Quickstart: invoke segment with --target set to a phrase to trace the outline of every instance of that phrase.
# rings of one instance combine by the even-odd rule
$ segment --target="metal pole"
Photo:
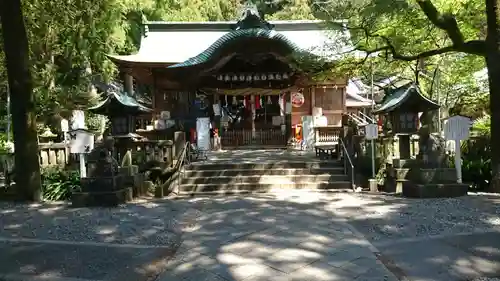
[[[374,93],[373,89],[374,83],[374,77],[373,60],[371,63],[371,78],[370,93],[372,98],[371,113],[372,117],[374,117],[374,113],[373,115],[375,101],[374,100]]]
[[[371,67],[371,82],[370,89],[372,100],[372,109],[371,107],[372,122],[376,121],[375,120],[373,112],[374,112],[374,102],[375,104],[374,97],[374,92],[373,88],[374,84],[374,75],[373,66],[373,62],[372,60]],[[375,141],[373,138],[371,141],[371,148],[372,168],[372,178],[374,179],[376,175],[375,166]]]

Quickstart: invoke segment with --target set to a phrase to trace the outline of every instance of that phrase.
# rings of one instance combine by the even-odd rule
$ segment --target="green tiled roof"
[[[114,92],[110,92],[104,100],[95,106],[88,109],[89,111],[94,112],[98,114],[102,114],[106,115],[110,113],[110,111],[117,110],[121,107],[124,107],[124,111],[127,111],[132,114],[136,113],[149,112],[153,110],[141,104],[134,98],[126,94],[118,93]]]
[[[388,93],[382,104],[374,113],[386,113],[391,112],[406,105],[408,103],[412,103],[408,107],[408,109],[413,110],[419,112],[426,110],[431,110],[439,108],[438,104],[422,95],[419,87],[412,83],[410,83],[392,91]]]
[[[249,29],[239,29],[228,33],[224,35],[220,38],[208,48],[204,51],[198,55],[189,59],[184,62],[170,66],[169,68],[175,68],[182,67],[191,66],[207,62],[215,54],[217,50],[226,45],[239,39],[244,38],[262,38],[280,41],[286,44],[291,50],[296,51],[302,51],[298,46],[283,35],[273,30],[268,29],[256,28],[251,28]]]

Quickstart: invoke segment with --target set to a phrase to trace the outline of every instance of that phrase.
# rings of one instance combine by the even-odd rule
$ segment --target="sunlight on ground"
[[[95,232],[96,230],[96,234],[103,235],[108,235],[112,234],[118,230],[117,227],[113,226],[97,226]]]

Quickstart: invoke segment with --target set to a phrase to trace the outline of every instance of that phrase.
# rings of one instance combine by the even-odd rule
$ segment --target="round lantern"
[[[294,92],[296,93],[292,93],[291,98],[291,100],[292,106],[297,108],[302,106],[305,102],[305,98],[303,94],[299,92]]]

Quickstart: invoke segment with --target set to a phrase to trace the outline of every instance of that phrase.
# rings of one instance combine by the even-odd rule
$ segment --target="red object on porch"
[[[302,125],[298,124],[297,125],[293,125],[292,128],[294,132],[294,136],[297,142],[303,141],[302,140]]]
[[[244,106],[245,108],[249,108],[249,106],[250,96],[244,96]]]
[[[256,95],[255,98],[255,109],[260,109],[261,107],[261,100],[259,95]]]
[[[190,131],[190,142],[192,143],[196,143],[196,130],[193,128],[191,128]]]

